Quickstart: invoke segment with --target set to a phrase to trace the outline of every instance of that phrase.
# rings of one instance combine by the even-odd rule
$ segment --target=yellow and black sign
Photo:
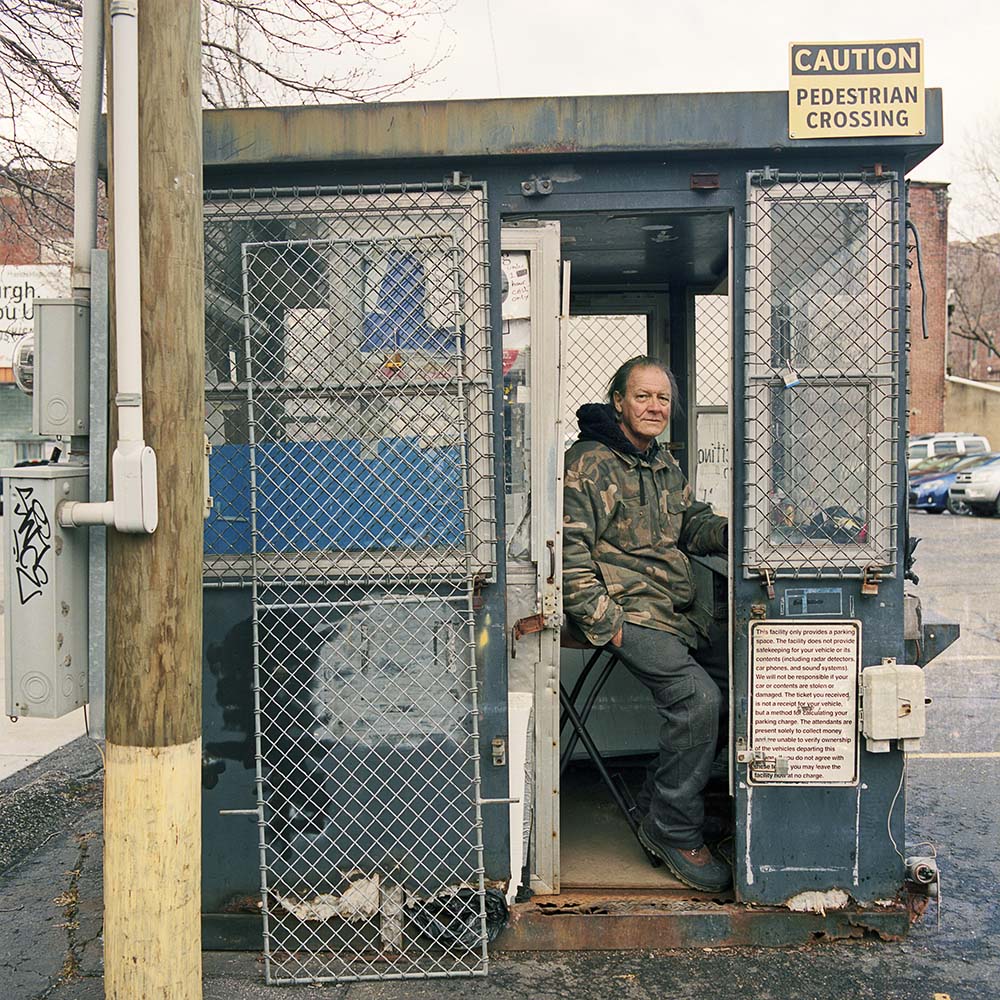
[[[901,41],[816,43],[790,43],[789,108],[789,137],[796,139],[923,135],[925,131],[924,56],[922,40]]]

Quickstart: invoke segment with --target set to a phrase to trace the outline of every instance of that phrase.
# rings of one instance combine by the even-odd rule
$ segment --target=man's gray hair
[[[629,377],[634,370],[645,368],[656,368],[665,374],[669,382],[671,389],[672,400],[676,400],[679,393],[677,382],[674,375],[668,366],[660,360],[651,356],[637,356],[623,363],[613,376],[609,384],[607,395],[607,400],[613,407],[615,393],[624,397]]]

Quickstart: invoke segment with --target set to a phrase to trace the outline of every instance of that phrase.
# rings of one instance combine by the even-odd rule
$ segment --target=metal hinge
[[[510,653],[511,659],[516,658],[516,642],[526,635],[539,633],[547,627],[547,620],[544,614],[539,613],[534,615],[525,617],[516,621],[511,631],[512,639]]]
[[[493,766],[498,767],[506,766],[507,758],[507,743],[505,737],[496,737],[491,741],[492,761]]]
[[[478,574],[473,578],[472,585],[472,606],[474,611],[478,611],[482,609],[484,604],[482,593],[486,580],[482,574]]]
[[[868,596],[877,596],[882,578],[881,572],[881,568],[873,564],[870,564],[864,567],[861,588],[861,594]]]
[[[513,627],[512,633],[515,640],[519,639],[526,635],[540,632],[544,630],[546,626],[546,618],[544,614],[539,613],[534,615],[525,617],[516,621]]]
[[[549,572],[542,590],[542,615],[547,619],[553,618],[557,611],[557,589],[556,584],[557,566],[555,540],[551,539],[546,541],[549,564]]]

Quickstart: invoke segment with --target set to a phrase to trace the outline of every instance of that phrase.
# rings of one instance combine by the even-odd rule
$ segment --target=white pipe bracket
[[[154,533],[158,522],[158,501],[156,457],[154,451],[142,441],[120,441],[112,456],[112,473],[115,530],[126,533]]]
[[[95,525],[109,526],[114,524],[114,506],[112,501],[97,502],[63,501],[57,508],[57,512],[59,523],[62,527],[79,527]]]

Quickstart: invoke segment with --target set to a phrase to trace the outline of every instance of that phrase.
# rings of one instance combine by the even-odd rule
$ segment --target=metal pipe
[[[118,531],[153,533],[157,525],[158,511],[155,452],[144,444],[143,423],[140,290],[138,38],[137,22],[138,0],[111,0],[111,41],[113,61],[112,144],[114,191],[115,309],[118,439],[112,458],[113,501],[74,504],[63,512],[62,526],[113,524]],[[104,61],[103,6],[99,0],[84,0],[84,55],[76,170],[74,176],[74,245],[73,288],[89,299],[91,251],[96,240],[96,132],[101,103],[101,73]]]
[[[121,452],[133,451],[143,443],[142,369],[140,325],[139,137],[137,0],[113,0],[110,5],[113,67],[113,123],[114,237],[114,273],[118,392],[116,398],[119,420],[118,447]]]
[[[90,281],[90,255],[97,242],[97,164],[98,127],[103,95],[104,35],[103,5],[99,0],[83,0],[82,70],[76,160],[74,172],[74,230],[72,286],[89,297]]]

